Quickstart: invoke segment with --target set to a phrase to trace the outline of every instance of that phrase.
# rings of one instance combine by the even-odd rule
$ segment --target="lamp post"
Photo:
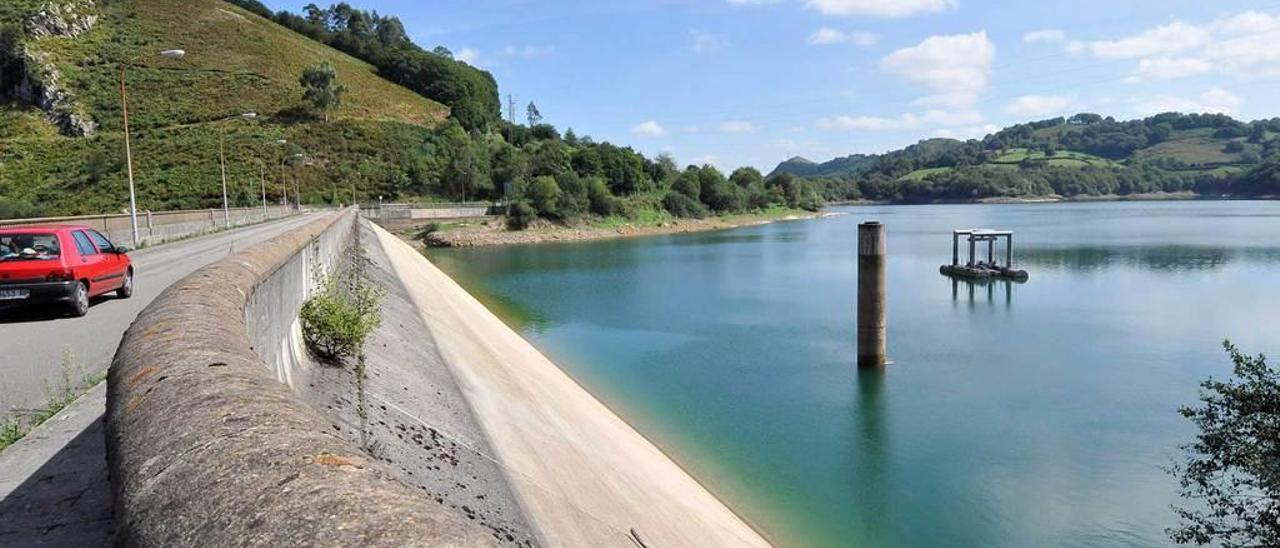
[[[287,207],[289,206],[288,191],[287,193],[288,186],[285,179],[284,168],[284,159],[285,155],[282,149],[280,167],[280,183],[283,189],[283,205]],[[275,145],[283,147],[283,146],[288,144],[288,141],[284,139],[279,139],[274,142]]]
[[[263,221],[266,222],[269,218],[269,213],[267,203],[267,196],[265,188],[265,167],[260,161],[260,180],[262,200],[262,207],[264,215]]]
[[[143,56],[139,55],[120,63],[120,89],[123,120],[123,125],[130,203],[131,228],[133,244],[136,249],[139,245],[136,193],[133,172],[129,124],[128,119],[128,109],[126,79],[127,68],[138,61]],[[180,49],[171,49],[158,52],[161,56],[172,59],[182,59],[185,55],[185,51]]]
[[[228,190],[226,176],[225,149],[225,130],[220,131],[219,154],[222,189],[222,196],[224,216],[224,226],[229,229],[231,226],[229,215],[229,207]],[[249,111],[239,115],[225,118],[217,121],[219,123],[239,119],[251,120],[257,118],[257,113],[253,111]]]
[[[281,161],[281,180],[287,190],[287,182],[285,182],[285,165],[289,160],[296,159],[305,158],[304,153],[294,153],[296,154],[282,156]],[[300,187],[295,176],[295,199],[296,209],[300,209],[301,205],[301,201]],[[284,144],[283,140],[276,142],[282,144]]]

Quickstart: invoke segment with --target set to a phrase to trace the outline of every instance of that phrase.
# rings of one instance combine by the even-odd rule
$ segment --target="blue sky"
[[[633,146],[649,155],[668,151],[682,164],[710,162],[724,169],[749,164],[766,171],[794,154],[820,161],[857,152],[882,152],[934,136],[977,137],[1012,123],[1086,111],[1127,119],[1169,110],[1223,112],[1247,119],[1280,117],[1280,2],[1075,0],[979,2],[975,0],[634,0],[536,2],[523,0],[465,1],[355,0],[351,5],[401,17],[414,41],[428,48],[443,44],[460,57],[495,74],[503,95],[515,95],[521,120],[527,102],[535,101],[547,122],[601,139]],[[307,1],[270,1],[270,8],[300,11]]]

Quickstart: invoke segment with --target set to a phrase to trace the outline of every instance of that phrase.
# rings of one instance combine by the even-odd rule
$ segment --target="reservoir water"
[[[521,333],[776,543],[787,546],[1148,546],[1169,544],[1163,529],[1175,524],[1176,482],[1164,471],[1194,432],[1176,408],[1196,401],[1199,380],[1231,374],[1220,342],[1227,337],[1248,353],[1280,354],[1280,202],[1240,201],[852,207],[831,209],[842,215],[716,232],[583,243],[432,251],[429,257],[510,321]],[[856,224],[874,218],[888,228],[888,350],[892,364],[882,373],[859,373],[855,366]],[[957,285],[936,270],[951,257],[950,230],[971,227],[1012,229],[1016,235],[1015,262],[1032,274],[1027,284]]]

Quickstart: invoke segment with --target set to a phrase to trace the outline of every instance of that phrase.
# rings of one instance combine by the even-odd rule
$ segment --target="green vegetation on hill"
[[[222,202],[217,153],[220,135],[226,134],[228,174],[233,204],[250,205],[258,201],[263,170],[271,199],[283,196],[280,164],[284,155],[305,154],[308,166],[296,160],[285,171],[291,196],[297,183],[306,201],[351,201],[352,188],[362,200],[394,192],[415,178],[410,168],[416,158],[432,154],[433,129],[449,117],[449,108],[383,78],[374,66],[305,37],[230,4],[214,0],[99,0],[95,8],[99,19],[92,29],[77,36],[20,37],[20,43],[57,69],[62,86],[98,131],[89,137],[63,137],[42,111],[13,97],[14,79],[0,81],[0,96],[11,93],[0,114],[0,204],[12,214],[74,214],[119,211],[128,204],[119,90],[119,60],[138,59],[128,72],[130,118],[139,204],[146,209],[217,207]],[[334,65],[339,82],[350,89],[329,124],[309,114],[298,79],[305,68],[323,62]],[[5,5],[1,25],[13,34],[43,2]],[[180,61],[161,57],[159,50],[182,48],[188,53]],[[233,117],[248,110],[260,115],[250,123]],[[288,139],[286,147],[274,144],[277,139]]]
[[[1280,194],[1280,180],[1275,177],[1280,156],[1280,141],[1275,138],[1280,119],[1240,122],[1227,116],[1170,113],[1124,122],[1087,113],[1067,118],[1058,118],[1012,126],[979,140],[929,139],[903,149],[872,156],[861,156],[859,162],[851,165],[845,157],[825,164],[788,160],[774,171],[808,178],[829,199],[866,199],[906,202],[967,201],[991,198],[1131,194],[1163,192],[1193,192],[1203,195],[1259,196]]]
[[[494,127],[501,118],[501,106],[495,81],[489,73],[455,60],[446,48],[438,47],[430,52],[411,42],[398,18],[358,10],[343,2],[324,9],[312,4],[306,5],[304,16],[283,11],[273,14],[259,0],[230,0],[234,3],[290,29],[371,63],[387,78],[451,108],[453,118],[468,130],[482,130]]]

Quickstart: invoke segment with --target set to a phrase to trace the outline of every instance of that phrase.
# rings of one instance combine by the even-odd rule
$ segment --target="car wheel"
[[[89,309],[89,304],[88,287],[84,282],[80,282],[76,286],[74,290],[71,302],[71,314],[76,317],[82,317],[86,315]]]
[[[117,291],[117,296],[122,299],[127,299],[132,296],[134,288],[134,278],[132,270],[128,270],[126,274],[123,284]]]

